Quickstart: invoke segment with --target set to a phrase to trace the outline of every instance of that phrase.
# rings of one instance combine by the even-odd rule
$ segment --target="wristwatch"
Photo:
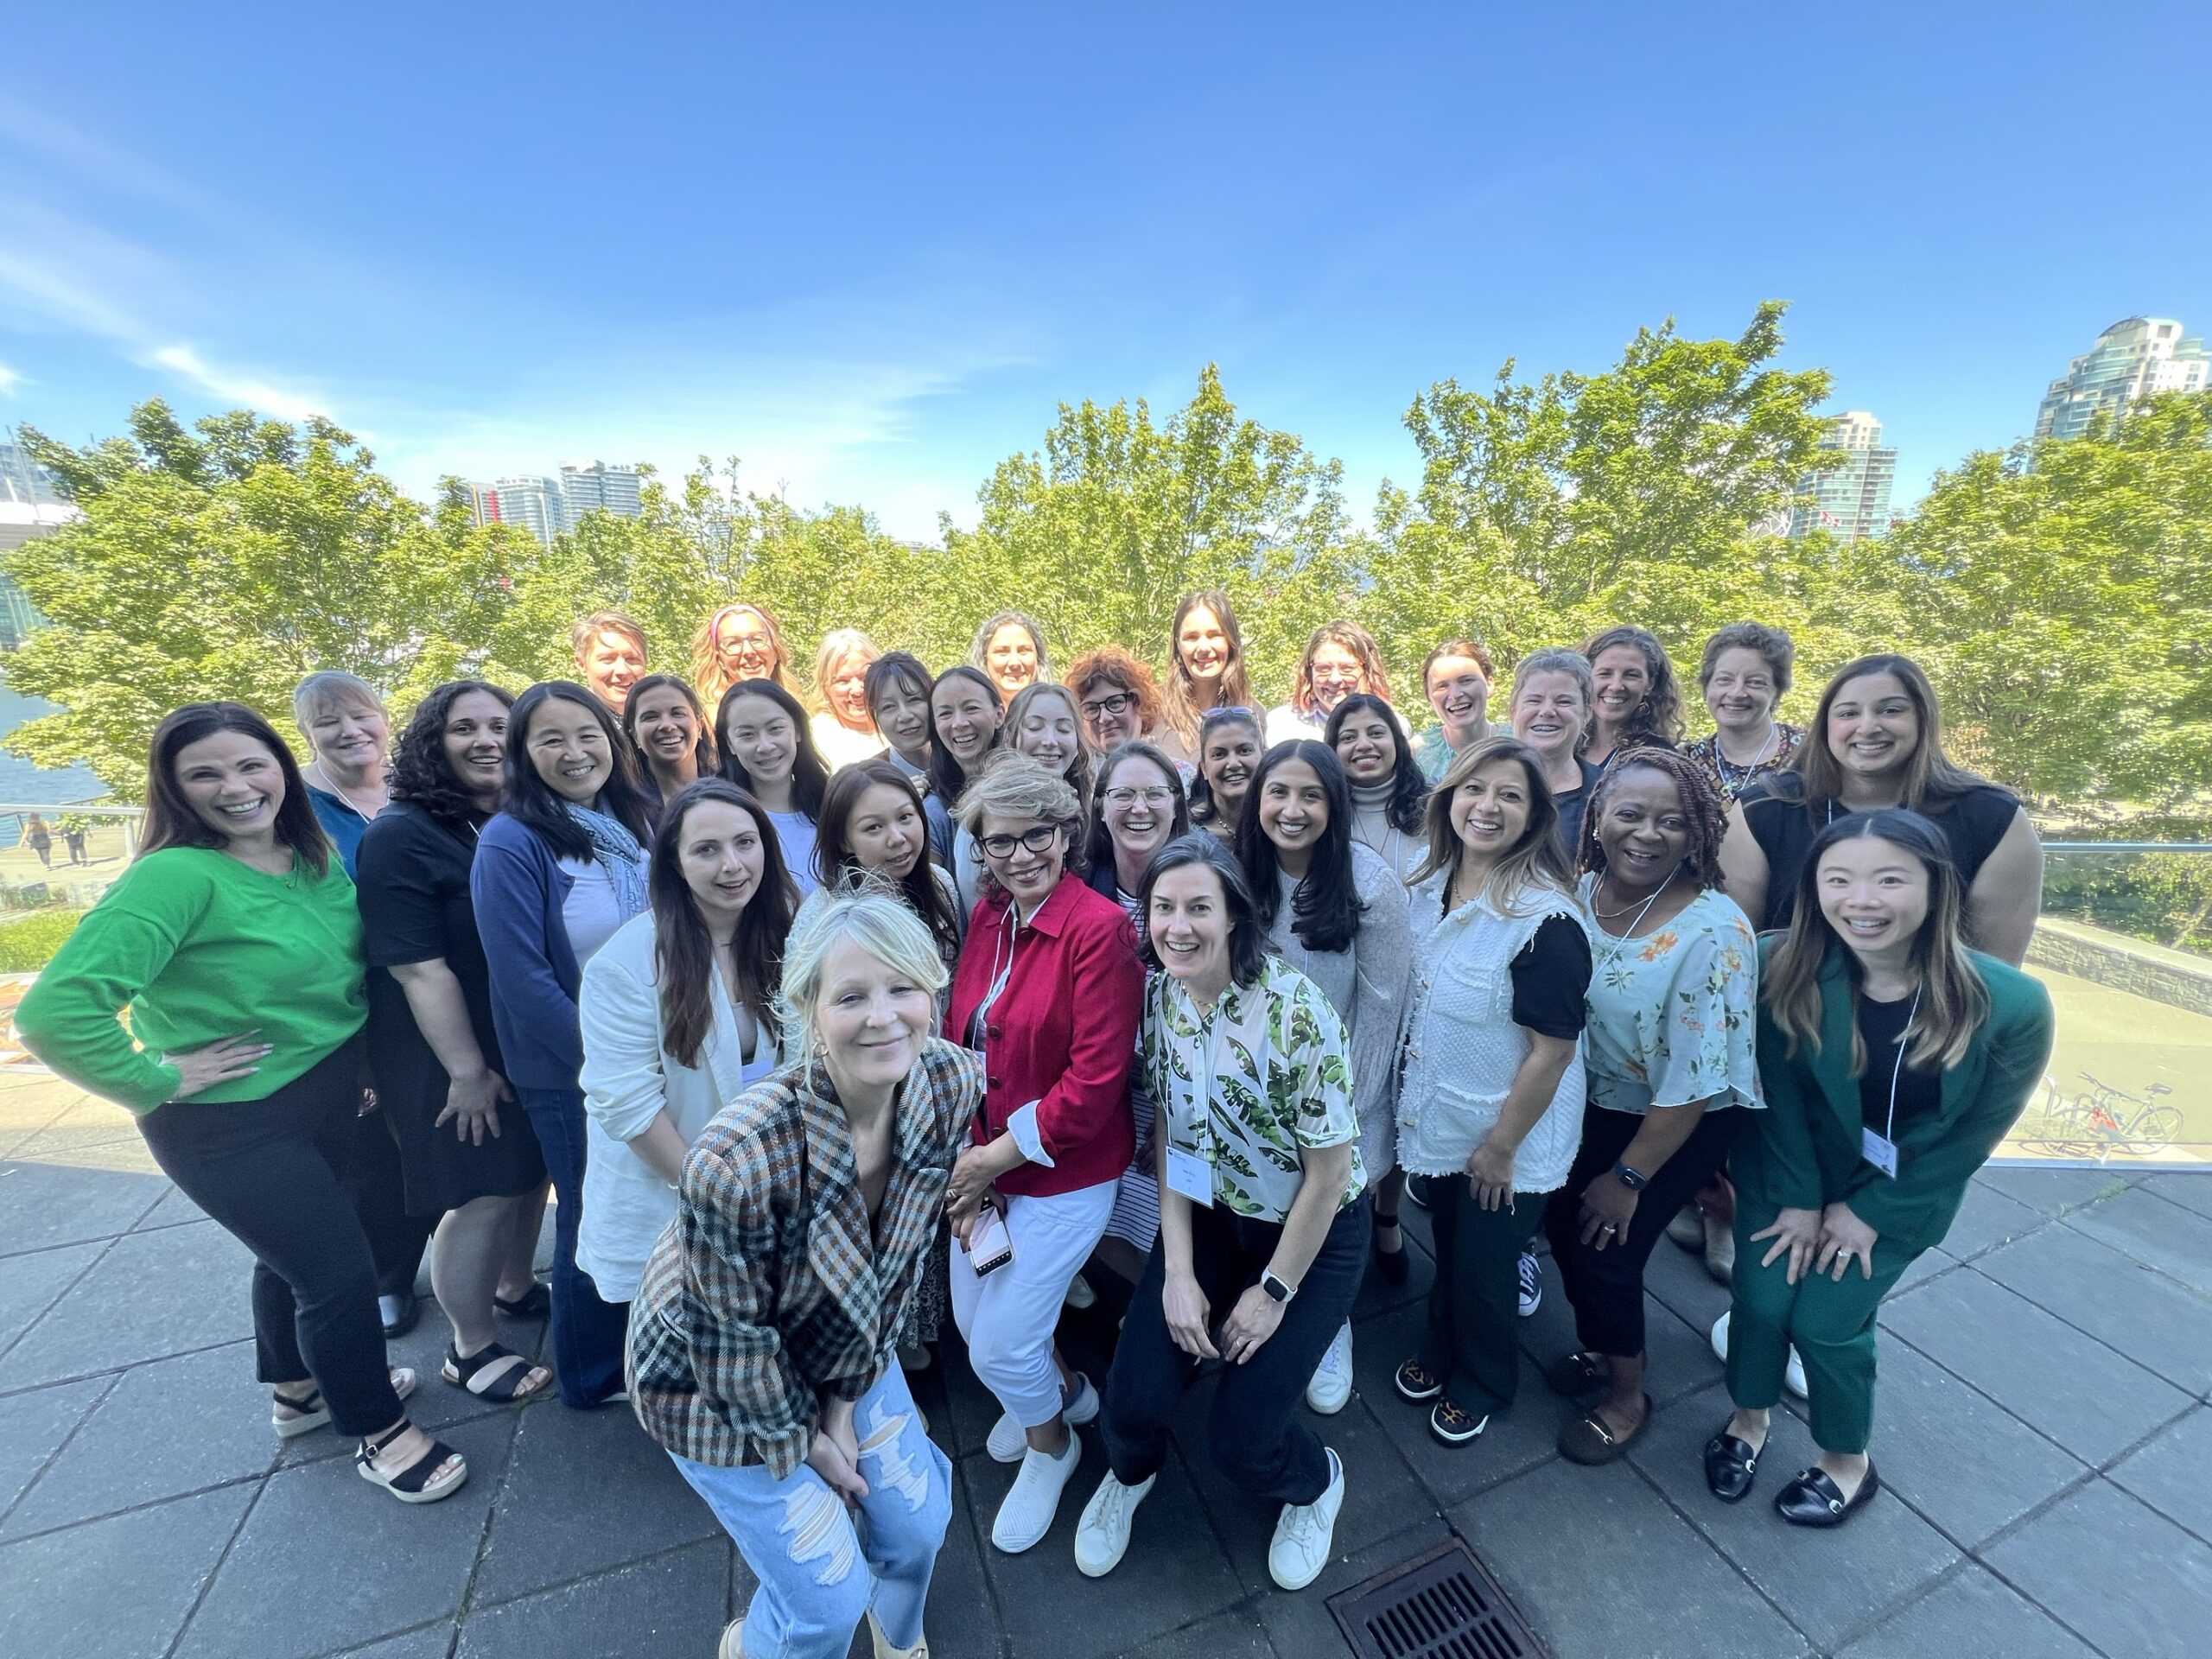
[[[1287,1305],[1296,1294],[1296,1287],[1285,1281],[1270,1270],[1263,1270],[1260,1281],[1261,1286],[1269,1298],[1278,1304]]]
[[[1629,1166],[1625,1162],[1617,1161],[1612,1173],[1620,1182],[1631,1192],[1640,1192],[1647,1185],[1648,1177]]]

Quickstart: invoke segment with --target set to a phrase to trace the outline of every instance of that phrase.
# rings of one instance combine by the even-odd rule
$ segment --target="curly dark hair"
[[[511,710],[516,698],[505,689],[481,680],[466,679],[441,683],[422,699],[394,744],[388,775],[391,798],[413,803],[441,823],[455,827],[471,823],[476,814],[475,804],[454,773],[444,748],[444,733],[453,704],[469,693],[482,692]]]
[[[1617,647],[1634,649],[1644,658],[1649,683],[1648,690],[1624,722],[1618,741],[1621,747],[1649,744],[1675,745],[1681,741],[1684,729],[1682,694],[1680,684],[1662,644],[1648,630],[1628,624],[1609,628],[1592,637],[1583,646],[1580,654],[1594,666],[1600,653]],[[1594,696],[1586,734],[1593,737],[1598,728]]]
[[[1719,852],[1726,823],[1727,804],[1709,775],[1698,762],[1678,750],[1650,744],[1619,751],[1605,766],[1592,791],[1583,821],[1579,868],[1602,875],[1607,867],[1598,833],[1613,785],[1627,773],[1642,768],[1660,772],[1675,781],[1682,811],[1689,824],[1689,846],[1682,863],[1702,889],[1726,890]]]

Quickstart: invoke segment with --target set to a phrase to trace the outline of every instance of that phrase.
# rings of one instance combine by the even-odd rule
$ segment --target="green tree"
[[[201,420],[188,431],[158,399],[133,410],[130,435],[75,451],[28,427],[20,435],[33,459],[54,470],[83,517],[8,554],[4,568],[50,625],[34,632],[7,665],[10,687],[61,706],[7,735],[6,747],[41,765],[82,763],[126,799],[143,792],[148,738],[164,712],[190,700],[230,697],[261,709],[289,733],[290,691],[314,668],[350,669],[404,702],[481,657],[505,597],[503,580],[521,551],[514,531],[478,530],[449,511],[429,518],[374,468],[373,457],[344,430],[317,418],[297,429],[239,411]]]

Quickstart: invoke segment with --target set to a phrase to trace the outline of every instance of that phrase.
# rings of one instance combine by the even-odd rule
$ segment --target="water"
[[[77,766],[61,769],[43,769],[11,753],[0,750],[0,800],[63,805],[99,799],[108,795],[107,788],[90,772]],[[15,692],[0,683],[0,735],[48,713],[56,712],[53,704]],[[22,823],[13,814],[0,816],[0,848],[13,847],[20,842]]]

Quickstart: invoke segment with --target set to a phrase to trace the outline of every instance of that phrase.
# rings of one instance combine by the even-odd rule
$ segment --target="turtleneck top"
[[[1389,820],[1387,809],[1395,785],[1394,777],[1375,785],[1351,785],[1351,792],[1353,806],[1352,838],[1375,850],[1388,864],[1401,884],[1406,883],[1427,850],[1422,838],[1400,830]]]

